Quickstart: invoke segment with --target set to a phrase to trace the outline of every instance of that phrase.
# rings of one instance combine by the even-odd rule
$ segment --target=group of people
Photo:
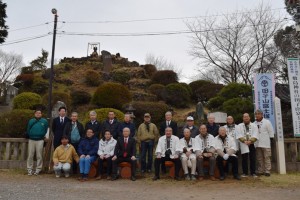
[[[107,120],[102,122],[97,121],[97,114],[94,110],[89,113],[90,119],[84,126],[78,121],[78,116],[76,112],[71,113],[71,120],[66,115],[66,108],[62,107],[58,110],[59,116],[53,120],[52,128],[54,136],[53,144],[55,149],[53,156],[54,169],[56,177],[61,177],[62,173],[68,178],[72,167],[73,174],[77,172],[77,167],[79,162],[80,181],[87,181],[92,162],[98,161],[98,173],[97,180],[102,179],[104,174],[104,165],[106,161],[106,178],[115,181],[118,177],[118,163],[127,162],[131,164],[131,180],[136,181],[136,169],[137,163],[136,152],[137,145],[140,151],[141,173],[151,173],[153,164],[153,152],[155,156],[153,181],[160,179],[160,171],[166,173],[166,161],[174,162],[175,169],[175,179],[180,180],[180,169],[182,168],[185,180],[203,180],[205,173],[204,167],[208,165],[208,174],[211,180],[215,180],[215,167],[218,167],[220,174],[220,180],[224,180],[229,172],[229,164],[231,164],[234,179],[240,180],[238,169],[238,155],[242,157],[242,177],[247,177],[249,173],[248,168],[248,161],[250,161],[250,175],[255,178],[257,174],[261,175],[270,176],[271,164],[271,142],[274,137],[274,132],[270,121],[264,118],[262,110],[255,110],[255,120],[252,124],[249,113],[243,113],[243,122],[236,125],[232,116],[227,116],[227,124],[223,126],[216,125],[214,116],[208,116],[208,123],[195,126],[193,116],[186,117],[186,124],[181,132],[178,131],[177,123],[172,119],[172,112],[165,113],[165,119],[158,128],[151,120],[151,116],[148,112],[144,114],[144,121],[135,131],[135,125],[131,120],[131,114],[125,114],[123,123],[117,120],[113,111],[109,111]],[[38,175],[42,168],[42,155],[44,139],[48,126],[47,120],[43,118],[41,110],[35,110],[35,117],[28,122],[27,131],[29,138],[29,142],[27,166],[28,175]],[[35,152],[37,160],[36,171],[33,170],[33,159]],[[256,161],[258,161],[258,167],[256,170]]]

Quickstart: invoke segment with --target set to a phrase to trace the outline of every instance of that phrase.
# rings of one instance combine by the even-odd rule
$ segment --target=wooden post
[[[7,142],[6,144],[5,155],[5,160],[9,160],[10,159],[10,155],[11,151],[10,153],[11,149],[11,142]]]

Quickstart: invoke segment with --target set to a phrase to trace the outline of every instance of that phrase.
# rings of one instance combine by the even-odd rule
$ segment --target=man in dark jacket
[[[183,132],[182,133],[179,137],[180,138],[184,137],[183,136],[184,129],[187,128],[189,129],[191,133],[191,137],[194,138],[198,135],[199,135],[200,131],[199,133],[199,129],[198,127],[194,125],[194,118],[192,116],[188,116],[186,120],[186,124],[183,128]]]
[[[119,128],[120,124],[119,121],[115,118],[115,114],[114,111],[109,111],[108,115],[108,119],[103,122],[102,125],[102,135],[104,135],[105,131],[108,130],[110,131],[113,136],[114,139],[118,139],[118,137],[120,126]]]
[[[160,135],[163,136],[165,135],[165,130],[167,127],[171,127],[173,132],[173,135],[178,136],[177,134],[178,130],[177,124],[176,122],[172,120],[172,113],[169,111],[165,113],[165,121],[162,122],[160,126]]]
[[[113,175],[112,180],[116,180],[117,178],[117,168],[119,163],[123,162],[127,162],[131,164],[131,180],[134,181],[136,180],[135,176],[136,172],[136,146],[136,142],[134,138],[129,137],[130,135],[130,129],[128,128],[124,128],[123,131],[123,137],[119,138],[117,141],[116,147],[115,148],[114,157],[112,158],[113,162]]]
[[[61,145],[61,137],[63,136],[63,132],[66,124],[70,121],[72,121],[67,117],[66,116],[66,111],[67,111],[66,107],[60,107],[58,110],[59,116],[53,119],[52,125],[52,129],[54,136],[54,142],[53,140],[54,149]]]
[[[86,137],[81,140],[78,147],[78,153],[80,157],[79,162],[81,178],[80,176],[79,180],[82,181],[87,181],[90,168],[91,164],[96,160],[98,156],[97,154],[99,146],[99,141],[95,136],[92,129],[88,129],[86,133]]]
[[[130,137],[134,137],[135,135],[135,125],[132,121],[131,123],[131,115],[129,114],[125,114],[124,117],[124,122],[120,123],[119,129],[119,133],[118,137],[123,137],[123,129],[125,128],[129,128],[130,130]]]
[[[215,123],[215,117],[211,115],[210,114],[207,118],[208,122],[206,126],[207,128],[207,132],[215,137],[218,136],[218,131],[220,126],[219,125]]]
[[[85,133],[88,129],[92,129],[94,133],[95,136],[100,140],[102,136],[101,135],[101,126],[100,122],[97,121],[97,113],[94,111],[90,111],[89,115],[90,119],[91,120],[87,122],[85,126]]]

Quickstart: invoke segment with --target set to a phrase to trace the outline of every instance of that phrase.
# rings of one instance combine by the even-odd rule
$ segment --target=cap
[[[145,113],[144,116],[145,117],[151,117],[149,113]]]
[[[194,118],[191,116],[189,116],[185,119],[188,121],[194,121]]]

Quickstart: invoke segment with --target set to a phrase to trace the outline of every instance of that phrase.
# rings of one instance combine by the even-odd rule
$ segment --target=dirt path
[[[0,199],[11,200],[24,199],[41,200],[55,199],[72,200],[87,200],[91,199],[112,200],[122,199],[139,200],[149,199],[154,200],[158,199],[162,200],[166,199],[179,199],[183,200],[187,199],[191,200],[195,199],[220,199],[224,200],[247,199],[282,200],[286,199],[293,200],[300,200],[300,174],[284,176],[274,175],[270,179],[264,178],[256,180],[251,179],[243,180],[238,182],[229,178],[223,182],[219,181],[214,182],[207,180],[200,182],[175,181],[167,178],[156,182],[152,181],[150,176],[133,182],[129,180],[118,180],[113,182],[105,180],[98,181],[92,180],[82,183],[78,181],[73,177],[68,179],[62,178],[57,179],[52,175],[45,174],[37,177],[29,177],[20,172],[0,170]]]

